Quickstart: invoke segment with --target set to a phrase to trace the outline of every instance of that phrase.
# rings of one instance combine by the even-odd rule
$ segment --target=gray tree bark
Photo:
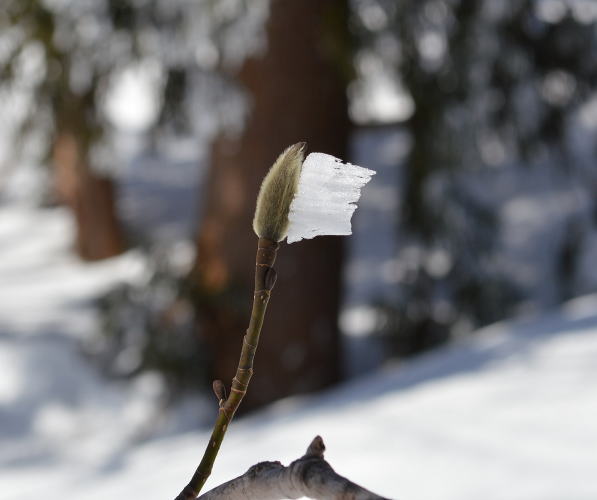
[[[293,462],[288,466],[284,466],[279,462],[262,462],[253,466],[244,474],[213,489],[200,496],[198,500],[271,500],[294,499],[305,497],[323,500],[389,500],[370,491],[337,474],[324,458],[325,447],[321,436],[316,436],[309,446],[305,455]]]

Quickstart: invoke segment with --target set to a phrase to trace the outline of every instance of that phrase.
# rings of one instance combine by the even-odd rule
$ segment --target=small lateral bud
[[[277,159],[264,179],[261,186],[257,201],[253,225],[254,230],[258,237],[267,239],[276,242],[283,240],[286,236],[289,222],[288,217],[290,206],[297,190],[306,144],[302,142],[288,147]]]
[[[226,391],[224,383],[221,380],[217,379],[213,381],[212,386],[214,393],[218,399],[220,403],[225,400],[226,400]]]

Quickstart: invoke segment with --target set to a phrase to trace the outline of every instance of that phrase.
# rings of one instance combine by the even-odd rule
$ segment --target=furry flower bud
[[[302,165],[304,158],[304,150],[307,143],[301,142],[288,147],[277,159],[262,182],[257,201],[253,225],[254,230],[258,237],[278,242],[286,237],[289,223],[288,216],[291,203],[297,190]]]

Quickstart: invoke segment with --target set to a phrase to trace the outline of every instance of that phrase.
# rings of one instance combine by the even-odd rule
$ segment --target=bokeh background
[[[174,497],[198,462],[206,433],[217,409],[210,381],[232,379],[249,313],[256,239],[251,228],[256,193],[266,171],[286,145],[307,140],[309,150],[332,154],[378,172],[363,191],[350,237],[322,237],[282,247],[276,264],[279,276],[267,316],[254,375],[231,446],[222,448],[220,481],[239,474],[258,460],[298,457],[315,434],[328,432],[332,465],[391,498],[595,498],[594,455],[596,402],[587,390],[597,379],[597,212],[597,1],[585,0],[2,0],[0,7],[0,299],[0,498],[7,500],[42,491],[47,498],[122,498],[143,486],[146,498]]]

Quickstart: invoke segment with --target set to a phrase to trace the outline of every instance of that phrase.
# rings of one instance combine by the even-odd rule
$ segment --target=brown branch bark
[[[308,447],[306,454],[286,467],[279,462],[261,462],[251,467],[246,473],[211,490],[200,496],[198,500],[270,500],[293,499],[306,497],[323,500],[389,500],[371,492],[336,473],[325,459],[323,454],[325,447],[321,437],[316,436]]]
[[[230,394],[225,400],[222,396],[221,382],[214,382],[214,390],[221,399],[218,417],[202,459],[190,482],[175,499],[182,500],[195,499],[207,479],[211,473],[213,464],[217,455],[227,429],[245,394],[252,376],[254,359],[266,310],[270,295],[276,280],[276,273],[273,267],[277,255],[278,243],[260,237],[256,256],[255,285],[252,311],[248,329],[244,337],[236,374],[232,381]]]

